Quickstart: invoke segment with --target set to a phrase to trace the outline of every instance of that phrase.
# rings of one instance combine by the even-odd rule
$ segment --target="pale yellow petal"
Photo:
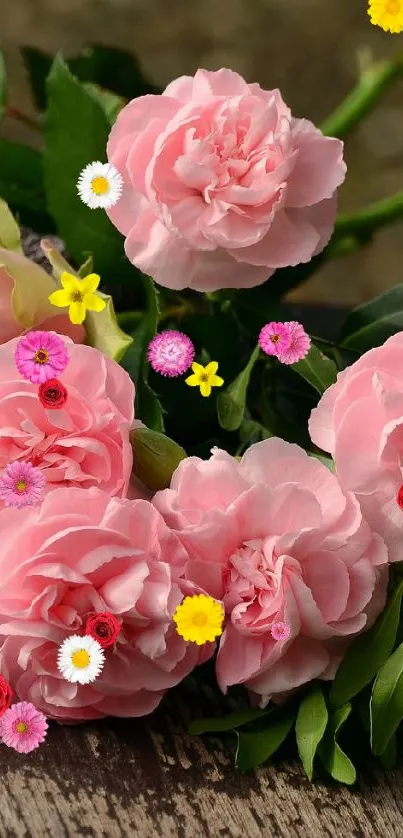
[[[85,303],[86,307],[89,311],[100,312],[105,308],[106,304],[105,300],[103,300],[100,296],[93,293],[88,293],[85,298]]]
[[[200,391],[202,396],[206,397],[210,396],[211,392],[211,386],[210,382],[206,382],[204,381],[200,383]]]
[[[218,387],[223,385],[224,383],[224,379],[219,376],[215,375],[214,375],[210,378],[210,382],[212,386],[216,386]]]
[[[209,375],[215,375],[218,369],[218,364],[216,361],[212,361],[207,365],[205,369],[205,373]]]
[[[199,384],[199,379],[198,375],[194,374],[185,379],[185,383],[192,387],[197,387]]]
[[[96,274],[89,274],[80,281],[79,286],[80,289],[83,294],[93,294],[99,286],[100,280],[100,276]]]
[[[70,296],[68,292],[63,289],[59,289],[48,296],[49,302],[54,306],[63,308],[64,307],[69,306],[70,302]]]
[[[76,325],[82,324],[85,318],[86,314],[86,307],[83,302],[74,302],[70,304],[69,311],[69,317],[71,322]]]

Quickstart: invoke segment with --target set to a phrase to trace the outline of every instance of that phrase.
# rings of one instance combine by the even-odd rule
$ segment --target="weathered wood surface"
[[[172,709],[167,705],[147,720],[110,720],[100,723],[74,727],[52,725],[45,745],[26,757],[2,747],[2,779],[0,789],[0,835],[5,838],[113,838],[137,836],[141,838],[260,838],[325,838],[336,835],[342,838],[401,838],[403,834],[403,787],[401,771],[384,772],[372,766],[366,770],[356,790],[321,782],[311,786],[296,763],[260,769],[249,777],[235,774],[231,751],[217,741],[187,736],[181,707],[171,700]]]

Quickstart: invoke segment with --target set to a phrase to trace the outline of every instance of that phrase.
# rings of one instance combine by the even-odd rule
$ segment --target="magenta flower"
[[[194,359],[195,353],[194,345],[188,336],[176,330],[167,330],[156,335],[149,344],[147,357],[152,368],[163,375],[170,377],[176,377],[183,374],[191,365]]]
[[[6,506],[22,507],[34,504],[40,499],[46,480],[40,468],[34,467],[30,462],[16,461],[8,464],[0,476],[0,499],[4,501]]]
[[[39,331],[32,331],[20,338],[18,342],[15,354],[15,359],[18,370],[22,376],[33,383],[41,384],[50,379],[57,378],[65,369],[68,363],[68,356],[65,343],[55,332]]]
[[[280,353],[288,350],[290,346],[291,342],[289,331],[286,323],[276,322],[270,322],[262,328],[258,338],[259,345],[263,352],[268,355],[279,357]]]
[[[290,635],[290,628],[288,624],[283,622],[277,622],[272,625],[271,630],[271,634],[274,640],[278,641],[281,640],[286,640]]]
[[[271,322],[265,325],[260,332],[258,341],[260,347],[266,355],[276,356],[281,363],[288,364],[293,364],[299,361],[305,357],[309,350],[311,345],[311,340],[301,324],[295,321],[283,322]]]
[[[13,705],[6,711],[0,719],[0,737],[5,745],[14,749],[21,753],[29,753],[38,747],[45,739],[48,727],[45,715],[36,709],[32,703],[24,701]]]
[[[287,328],[289,339],[289,344],[283,348],[281,348],[278,356],[280,361],[285,364],[293,364],[303,359],[307,354],[311,346],[311,341],[309,336],[301,324],[295,321],[291,321],[284,324]]]

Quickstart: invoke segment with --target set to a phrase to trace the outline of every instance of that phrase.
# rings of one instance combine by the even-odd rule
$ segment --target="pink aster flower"
[[[20,753],[29,753],[38,747],[45,739],[48,727],[45,715],[36,709],[32,703],[23,701],[12,706],[8,709],[0,719],[0,736],[4,744],[8,747],[14,748]]]
[[[278,641],[281,640],[286,640],[290,635],[290,628],[288,624],[283,622],[277,622],[272,625],[271,630],[271,635],[273,639]]]
[[[68,356],[65,343],[55,332],[39,331],[32,331],[19,339],[15,354],[15,359],[18,370],[22,376],[32,382],[41,384],[50,379],[57,378],[65,369],[68,363]]]
[[[270,322],[262,328],[258,338],[259,345],[263,352],[268,355],[279,357],[280,353],[289,350],[291,343],[291,337],[286,323],[278,322]]]
[[[191,365],[194,359],[195,353],[194,345],[188,336],[176,330],[167,330],[156,335],[149,344],[148,351],[148,359],[153,369],[165,376],[172,377],[176,377],[183,374]]]
[[[293,364],[303,359],[309,351],[311,344],[310,338],[301,324],[295,321],[291,321],[284,324],[287,329],[289,343],[284,342],[284,346],[280,347],[278,357],[281,363],[288,364]]]
[[[4,501],[7,506],[22,507],[34,504],[40,499],[46,480],[40,468],[34,467],[30,462],[17,461],[9,463],[0,476],[0,499]]]

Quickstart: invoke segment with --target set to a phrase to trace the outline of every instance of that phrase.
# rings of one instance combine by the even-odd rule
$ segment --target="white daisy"
[[[96,679],[101,672],[105,661],[105,656],[101,645],[93,638],[89,635],[82,636],[74,635],[67,638],[60,647],[58,653],[57,663],[59,670],[66,680],[72,683],[88,684]]]
[[[114,206],[120,199],[123,187],[123,180],[121,175],[117,169],[110,163],[102,163],[98,161],[88,164],[81,172],[77,184],[77,190],[82,201],[91,209],[104,208],[108,208]]]

